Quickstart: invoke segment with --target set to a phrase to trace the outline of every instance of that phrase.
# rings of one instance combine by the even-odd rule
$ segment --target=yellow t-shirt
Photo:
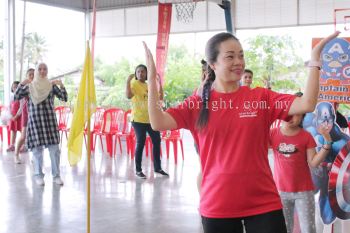
[[[132,112],[131,110],[132,116],[132,120],[136,122],[143,123],[150,123],[149,119],[148,108],[148,88],[147,83],[143,83],[135,79],[131,81],[131,90],[134,96],[131,98],[132,104]]]

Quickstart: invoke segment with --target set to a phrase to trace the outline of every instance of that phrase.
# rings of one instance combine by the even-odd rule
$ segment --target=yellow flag
[[[86,122],[90,121],[91,115],[95,112],[96,108],[96,98],[95,93],[94,78],[93,65],[92,58],[90,52],[89,43],[87,43],[86,55],[85,60],[81,81],[76,103],[75,102],[73,117],[70,130],[67,145],[68,143],[68,159],[71,166],[76,165],[80,161],[82,153],[83,135]]]

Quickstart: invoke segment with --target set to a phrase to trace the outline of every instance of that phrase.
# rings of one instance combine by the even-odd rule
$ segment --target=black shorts
[[[204,233],[243,233],[243,226],[245,229],[246,233],[287,233],[285,222],[282,209],[270,212],[266,213],[247,217],[235,218],[212,218],[202,217],[202,222]]]

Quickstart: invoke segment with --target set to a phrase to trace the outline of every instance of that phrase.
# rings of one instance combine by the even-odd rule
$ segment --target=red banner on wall
[[[156,55],[156,66],[157,72],[160,76],[162,85],[164,84],[164,77],[167,55],[169,38],[171,23],[172,8],[172,4],[165,4],[159,3],[158,6],[158,30],[157,34]]]
[[[319,100],[322,101],[334,102],[343,103],[350,103],[350,38],[336,38],[326,44],[321,54],[322,66],[320,74],[320,89]],[[320,38],[313,38],[312,43],[313,47],[322,39]]]

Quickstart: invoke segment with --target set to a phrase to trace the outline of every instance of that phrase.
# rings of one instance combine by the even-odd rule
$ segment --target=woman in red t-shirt
[[[159,98],[157,92],[156,71],[152,54],[145,43],[145,48],[149,79],[148,86],[148,96],[149,113],[151,125],[154,130],[168,130],[180,128],[185,128],[197,133],[203,179],[201,184],[200,211],[204,233],[224,233],[243,232],[242,219],[247,233],[286,233],[286,228],[280,198],[273,180],[267,157],[270,125],[277,119],[287,120],[290,115],[301,114],[314,110],[317,101],[319,86],[320,53],[326,43],[337,36],[340,32],[336,32],[322,40],[312,49],[309,77],[304,96],[299,97],[277,93],[265,88],[256,88],[240,87],[239,83],[245,67],[244,53],[241,45],[236,37],[229,33],[220,33],[212,37],[206,45],[206,59],[208,63],[208,77],[204,84],[201,96],[191,96],[178,106],[164,112],[157,105]]]
[[[289,122],[282,122],[281,128],[275,128],[270,131],[270,144],[274,153],[274,179],[282,201],[283,207],[283,211],[286,223],[288,233],[293,233],[294,217],[294,208],[297,211],[300,224],[301,233],[316,233],[315,220],[315,213],[314,188],[309,167],[317,167],[325,158],[331,148],[331,137],[329,133],[333,127],[326,122],[318,128],[318,132],[322,135],[326,142],[317,154],[315,149],[316,144],[312,135],[303,129],[301,123],[304,115],[296,114]]]

